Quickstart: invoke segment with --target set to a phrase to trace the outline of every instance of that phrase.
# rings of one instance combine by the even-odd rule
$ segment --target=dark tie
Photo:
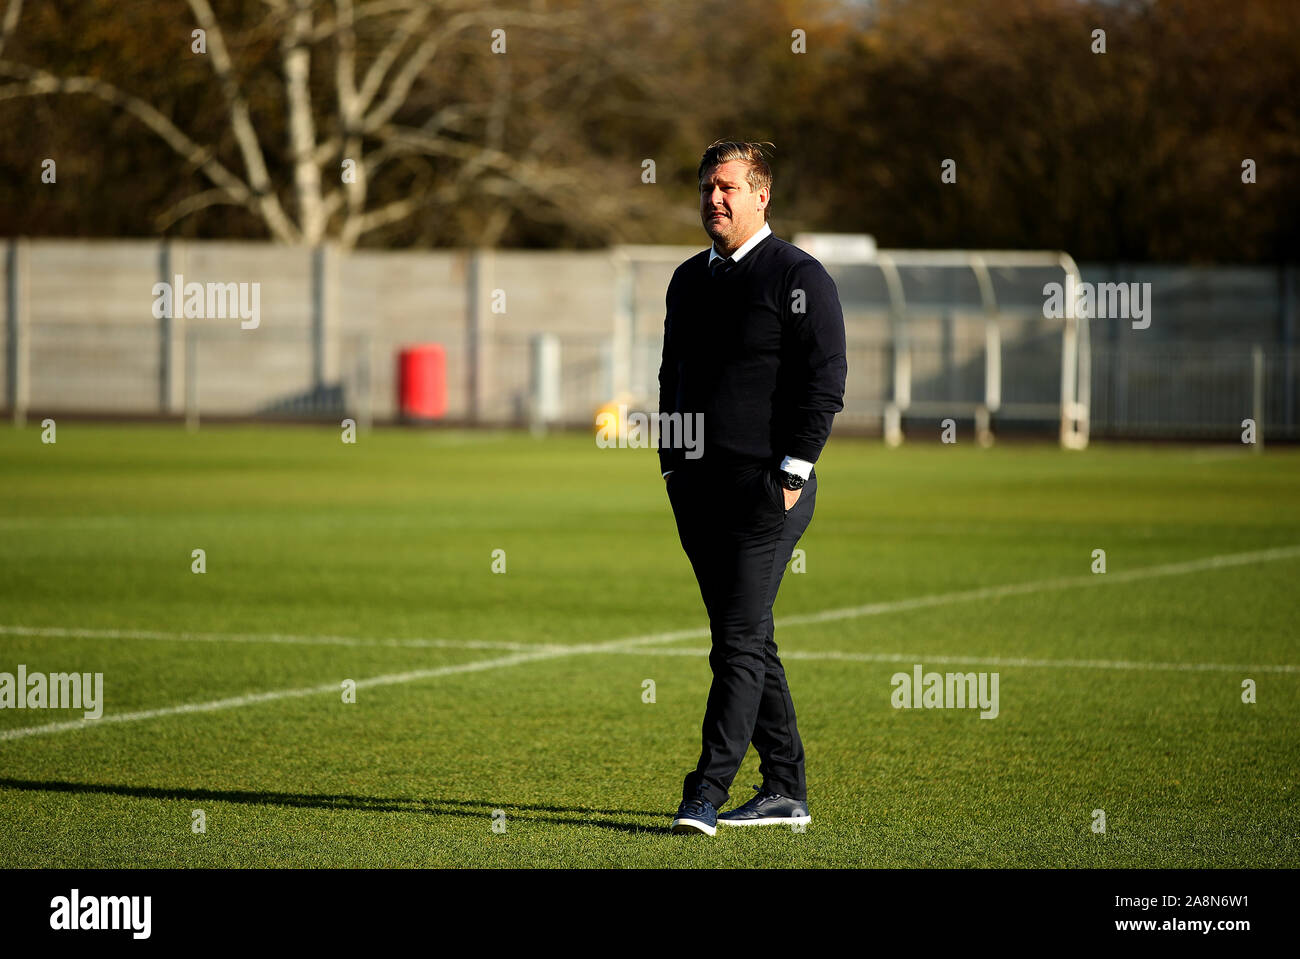
[[[725,258],[715,259],[711,265],[711,277],[716,278],[729,271],[735,262],[729,257]]]

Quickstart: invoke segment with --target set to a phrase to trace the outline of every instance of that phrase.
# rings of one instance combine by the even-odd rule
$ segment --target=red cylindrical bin
[[[398,356],[398,403],[401,416],[406,419],[428,420],[441,418],[445,414],[447,401],[446,360],[444,347],[436,342],[408,346],[401,349]]]

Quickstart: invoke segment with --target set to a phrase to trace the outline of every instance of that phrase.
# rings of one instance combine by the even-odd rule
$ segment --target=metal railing
[[[385,308],[362,316],[381,271],[329,255],[272,247],[187,244],[175,263],[169,245],[102,243],[102,247],[12,240],[3,259],[4,362],[0,366],[0,406],[20,424],[29,410],[185,417],[194,426],[204,417],[355,417],[359,423],[398,415],[395,353],[408,342],[435,339],[446,347],[450,419],[463,422],[578,425],[611,400],[654,412],[663,330],[663,292],[674,268],[698,248],[622,247],[611,251],[613,316],[597,316],[608,290],[593,288],[577,299],[584,328],[577,330],[572,297],[563,317],[533,306],[533,316],[493,317],[492,252],[437,253],[429,261],[464,265],[464,276],[384,301]],[[1057,253],[881,250],[868,262],[825,262],[840,290],[846,321],[849,372],[840,424],[899,437],[905,423],[952,417],[974,419],[985,435],[1000,424],[1056,431],[1066,445],[1083,445],[1088,435],[1229,438],[1250,418],[1261,435],[1300,440],[1300,382],[1294,296],[1269,294],[1267,272],[1226,271],[1217,287],[1213,269],[1171,280],[1160,321],[1148,335],[1097,322],[1097,347],[1089,348],[1089,321],[1043,317],[1043,279],[1077,275],[1069,258]],[[193,274],[226,279],[262,275],[277,303],[257,329],[242,330],[237,320],[150,318],[150,288],[156,271],[167,274],[187,256]],[[1219,287],[1243,303],[1229,319],[1198,311]],[[532,303],[545,303],[552,276],[533,270]],[[296,280],[276,280],[279,264],[297,264]],[[1279,290],[1294,287],[1294,270],[1286,269]],[[130,283],[116,277],[129,252]],[[260,275],[247,264],[266,254]],[[1194,342],[1187,330],[1218,340]],[[347,276],[346,298],[334,289]],[[429,312],[412,315],[427,298]]]

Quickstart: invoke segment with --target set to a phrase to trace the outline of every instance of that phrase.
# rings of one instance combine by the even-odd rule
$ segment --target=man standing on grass
[[[812,517],[817,487],[814,465],[830,433],[834,414],[842,409],[846,369],[843,315],[834,283],[816,259],[773,235],[767,223],[772,174],[761,143],[717,141],[705,151],[698,170],[702,223],[714,244],[677,267],[667,291],[659,412],[703,419],[703,456],[689,458],[670,430],[661,429],[658,455],[681,541],[695,573],[710,620],[712,682],[703,722],[701,755],[696,769],[685,778],[683,800],[672,823],[673,832],[716,834],[716,826],[809,822],[803,752],[791,696],[773,636],[772,609],[786,564]],[[757,795],[733,811],[718,815],[751,741],[759,755],[762,782]]]

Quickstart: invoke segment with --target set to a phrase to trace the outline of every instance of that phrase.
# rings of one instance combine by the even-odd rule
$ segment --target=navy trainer
[[[683,800],[672,823],[671,831],[676,834],[701,833],[711,836],[715,835],[718,818],[716,807],[709,801],[697,795],[696,798]]]
[[[718,823],[735,826],[778,824],[791,825],[810,823],[811,819],[806,801],[792,799],[773,792],[764,785],[752,787],[759,793],[740,807],[716,817]]]

